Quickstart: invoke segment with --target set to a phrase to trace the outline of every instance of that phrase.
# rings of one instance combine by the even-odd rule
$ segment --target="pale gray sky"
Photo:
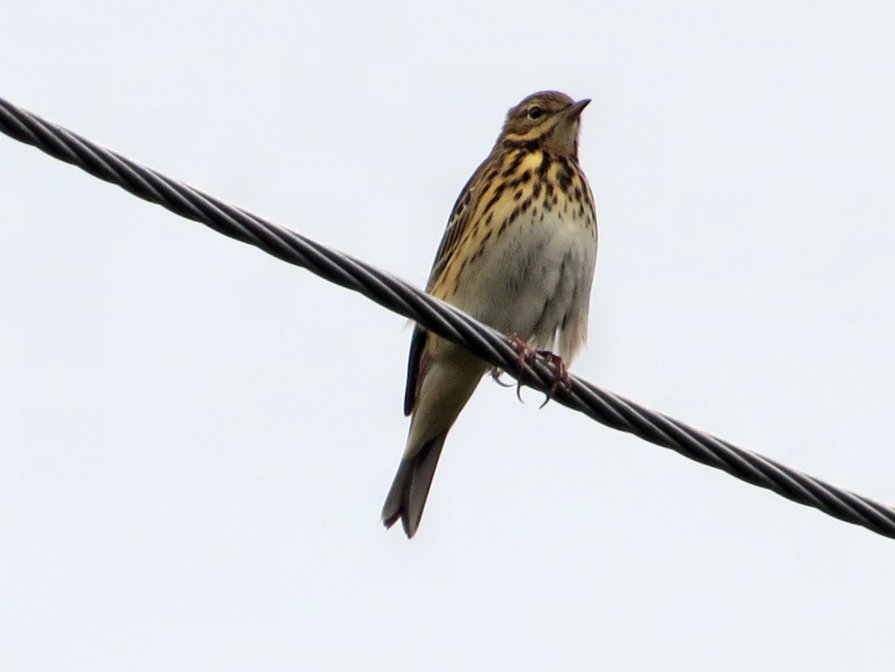
[[[889,670],[894,655],[894,543],[551,405],[538,412],[539,396],[483,384],[449,437],[419,535],[411,542],[378,524],[379,511],[402,449],[407,423],[401,412],[408,332],[400,318],[351,293],[144,202],[12,140],[0,136],[0,315],[0,667],[6,670],[266,670],[323,669]],[[734,9],[714,3],[502,3],[253,4],[185,2],[166,12],[158,3],[21,3],[7,13],[0,49],[0,95],[139,161],[423,285],[455,194],[493,143],[506,109],[535,89],[554,88],[595,100],[585,113],[581,157],[597,199],[601,236],[588,348],[572,368],[587,379],[747,447],[882,501],[895,501],[895,269],[895,92],[895,10],[890,3],[765,2]]]

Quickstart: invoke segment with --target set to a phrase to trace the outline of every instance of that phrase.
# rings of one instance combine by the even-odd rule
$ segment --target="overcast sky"
[[[0,668],[7,670],[341,670],[345,669],[890,670],[894,654],[895,543],[552,405],[539,411],[540,396],[483,383],[448,439],[419,533],[411,542],[377,519],[403,447],[407,423],[401,412],[409,331],[403,319],[356,295],[143,201],[8,138],[0,137],[0,624]],[[506,110],[532,91],[550,87],[595,100],[584,113],[581,158],[597,200],[600,236],[589,345],[572,370],[593,382],[785,463],[882,501],[895,502],[895,86],[895,10],[891,3],[753,2],[737,10],[718,3],[519,2],[318,4],[182,2],[178,3],[21,2],[6,12],[0,51],[0,95],[141,162],[423,286],[454,197],[493,144]]]

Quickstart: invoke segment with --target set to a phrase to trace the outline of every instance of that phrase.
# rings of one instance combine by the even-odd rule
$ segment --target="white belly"
[[[588,307],[596,254],[595,225],[588,219],[573,217],[554,208],[550,213],[539,209],[518,217],[506,231],[494,240],[489,240],[487,249],[465,269],[452,303],[505,334],[514,334],[538,349],[554,349],[559,333],[558,354],[569,361],[586,336]]]

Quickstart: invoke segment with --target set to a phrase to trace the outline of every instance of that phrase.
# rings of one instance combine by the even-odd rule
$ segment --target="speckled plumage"
[[[575,102],[563,93],[547,91],[530,95],[509,111],[501,133],[490,154],[470,178],[454,204],[427,286],[427,291],[502,332],[522,339],[535,349],[555,349],[568,364],[586,338],[589,301],[597,248],[596,218],[591,190],[577,160],[579,115],[589,101]],[[400,519],[409,538],[416,532],[445,437],[488,366],[459,347],[416,326],[411,340],[404,413],[413,415],[403,458],[381,514],[387,527]]]

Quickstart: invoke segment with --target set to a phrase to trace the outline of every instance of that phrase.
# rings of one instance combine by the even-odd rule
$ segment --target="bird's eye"
[[[544,111],[541,107],[537,106],[532,106],[528,111],[527,115],[529,119],[536,120],[543,116]]]

